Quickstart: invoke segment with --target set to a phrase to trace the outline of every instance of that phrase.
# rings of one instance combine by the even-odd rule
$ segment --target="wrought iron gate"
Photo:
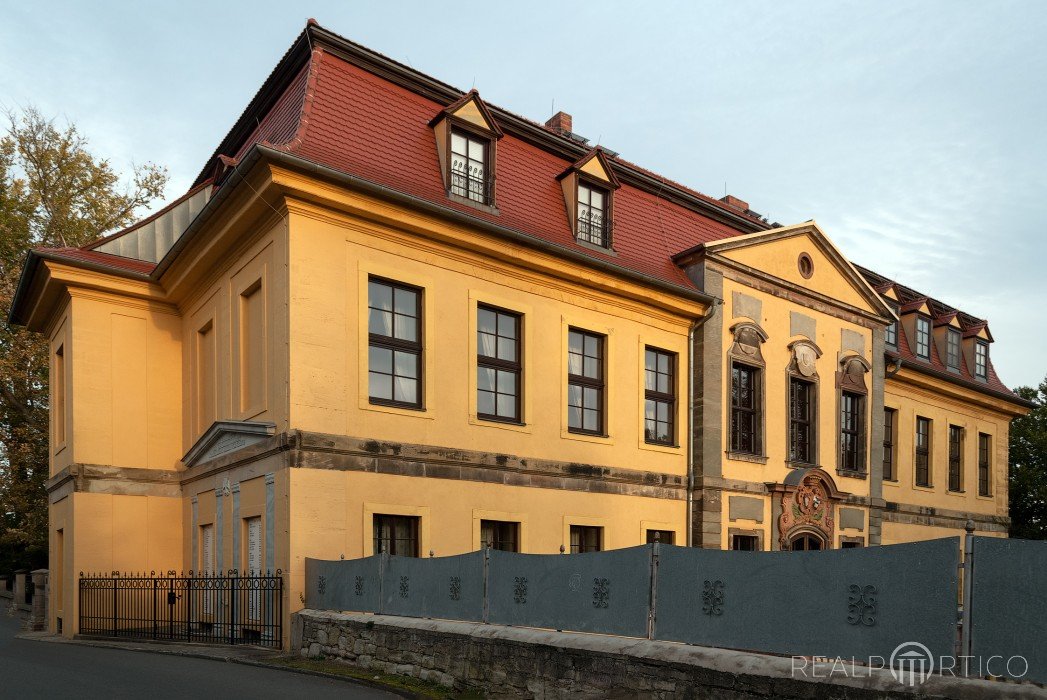
[[[283,599],[282,571],[277,570],[276,575],[230,572],[224,575],[189,572],[190,576],[178,575],[172,571],[158,577],[155,573],[130,575],[114,572],[110,575],[79,574],[79,634],[122,639],[142,639],[180,642],[248,644],[280,648],[282,635]]]

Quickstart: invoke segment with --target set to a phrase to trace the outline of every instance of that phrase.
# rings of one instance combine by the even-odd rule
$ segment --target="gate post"
[[[483,556],[482,578],[483,603],[482,614],[482,620],[483,624],[488,624],[489,616],[489,577],[490,555],[490,547],[489,543],[483,543]]]
[[[383,614],[384,606],[384,583],[386,568],[387,568],[388,554],[383,543],[379,556],[379,589],[378,614]]]
[[[235,644],[235,623],[236,601],[236,593],[238,576],[228,577],[229,585],[229,644]]]
[[[113,587],[112,627],[112,636],[117,637],[117,611],[118,595],[117,590],[118,578],[115,571],[113,576],[111,579]]]
[[[153,579],[152,606],[153,630],[153,639],[156,640],[158,636],[158,605],[157,601],[158,589],[158,579],[154,577]]]
[[[961,624],[960,657],[962,661],[962,672],[965,677],[969,676],[970,666],[970,657],[972,634],[971,626],[972,614],[972,593],[974,566],[973,548],[974,524],[972,520],[968,519],[965,526],[962,586],[963,595]]]

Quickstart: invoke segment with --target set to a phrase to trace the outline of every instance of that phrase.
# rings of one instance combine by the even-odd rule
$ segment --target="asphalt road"
[[[91,699],[146,698],[150,700],[209,698],[221,700],[307,697],[311,700],[340,699],[393,700],[397,695],[344,681],[218,661],[14,638],[19,631],[19,621],[6,615],[4,609],[0,614],[0,698],[26,700],[61,698]]]

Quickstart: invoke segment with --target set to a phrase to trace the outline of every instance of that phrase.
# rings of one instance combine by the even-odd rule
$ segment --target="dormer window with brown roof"
[[[613,195],[619,184],[601,148],[595,148],[557,177],[561,182],[569,221],[576,239],[580,244],[606,249],[612,249],[613,212]]]
[[[931,324],[930,319],[924,316],[917,316],[915,330],[915,351],[918,357],[926,360],[930,359]]]
[[[961,339],[961,333],[958,329],[952,328],[948,328],[946,336],[946,364],[948,369],[954,371],[958,371],[960,367],[961,347],[960,349]]]
[[[449,197],[460,202],[491,208],[495,207],[495,184],[496,144],[502,133],[476,91],[474,89],[441,111],[430,123],[435,135],[438,155],[445,187]]]
[[[489,161],[490,141],[456,127],[451,128],[451,152],[449,180],[451,193],[482,204],[491,204],[491,191],[488,165]]]
[[[981,379],[987,379],[987,375],[989,348],[988,343],[978,340],[975,345],[975,376]]]

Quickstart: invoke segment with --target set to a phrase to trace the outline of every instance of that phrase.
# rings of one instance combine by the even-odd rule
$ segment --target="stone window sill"
[[[768,457],[765,455],[759,455],[748,453],[728,451],[726,453],[727,458],[733,460],[764,464],[768,463]]]

